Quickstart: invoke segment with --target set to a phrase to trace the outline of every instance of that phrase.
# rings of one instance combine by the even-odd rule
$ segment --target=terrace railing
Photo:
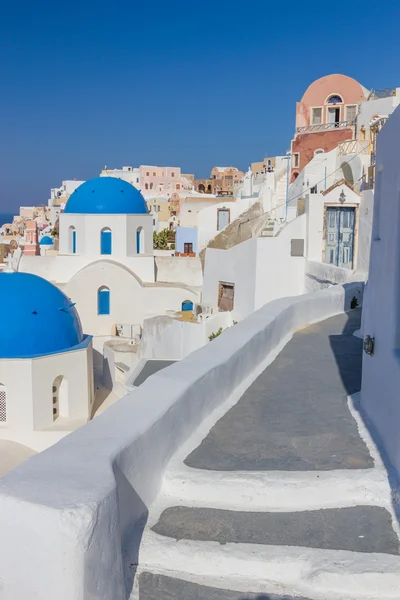
[[[296,134],[301,134],[323,132],[332,130],[349,128],[355,125],[355,120],[350,121],[346,121],[329,123],[325,123],[316,125],[312,125],[301,127],[296,128]]]

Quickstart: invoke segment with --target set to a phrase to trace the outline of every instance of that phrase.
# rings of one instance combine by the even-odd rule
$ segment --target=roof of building
[[[0,293],[3,300],[3,308],[0,314],[0,358],[27,358],[64,352],[76,347],[84,341],[80,319],[77,312],[69,298],[58,288],[47,280],[33,274],[18,272],[5,272],[0,273]]]
[[[54,243],[53,239],[49,236],[45,235],[47,236],[42,237],[42,238],[40,241],[40,245],[54,245]]]
[[[99,177],[85,182],[76,189],[71,195],[66,205],[64,212],[76,214],[148,214],[145,200],[141,193],[132,185],[126,181],[112,177]]]

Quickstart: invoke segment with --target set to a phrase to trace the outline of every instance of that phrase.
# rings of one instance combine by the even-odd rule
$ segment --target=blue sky
[[[293,133],[296,102],[314,79],[337,71],[354,77],[367,87],[383,88],[400,86],[400,38],[399,33],[400,8],[393,0],[369,1],[354,0],[344,5],[312,0],[303,3],[291,0],[279,3],[256,1],[251,3],[215,0],[162,2],[155,1],[116,0],[112,3],[71,0],[62,4],[47,0],[17,0],[2,7],[0,26],[1,89],[0,98],[0,213],[19,206],[46,203],[50,188],[60,185],[63,178],[87,179],[97,175],[106,162],[111,167],[145,164],[174,165],[199,177],[207,176],[213,165],[234,165],[246,170],[250,162],[285,152]]]

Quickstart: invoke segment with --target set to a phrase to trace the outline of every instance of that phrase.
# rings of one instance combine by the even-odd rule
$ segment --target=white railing
[[[338,152],[339,156],[343,155],[352,154],[368,154],[370,145],[369,141],[363,140],[364,141],[354,140],[350,140],[342,142],[338,146]]]
[[[295,132],[299,134],[312,133],[323,132],[331,130],[339,129],[343,129],[351,127],[355,125],[355,120],[350,121],[346,121],[330,123],[326,123],[315,125],[311,125],[297,128]]]

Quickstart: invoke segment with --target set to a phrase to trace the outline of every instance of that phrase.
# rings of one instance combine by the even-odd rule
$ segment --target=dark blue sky
[[[371,1],[354,0],[345,4],[312,0],[277,2],[255,1],[251,3],[215,0],[162,2],[116,0],[112,3],[71,0],[67,2],[17,0],[3,5],[0,24],[1,91],[0,96],[0,214],[18,206],[46,203],[50,188],[60,185],[62,179],[86,179],[97,175],[106,162],[110,167],[145,164],[177,165],[199,177],[206,176],[214,165],[234,165],[246,170],[249,162],[286,151],[293,133],[296,102],[314,79],[337,71],[354,77],[367,87],[383,88],[400,86],[400,6],[392,0]]]

